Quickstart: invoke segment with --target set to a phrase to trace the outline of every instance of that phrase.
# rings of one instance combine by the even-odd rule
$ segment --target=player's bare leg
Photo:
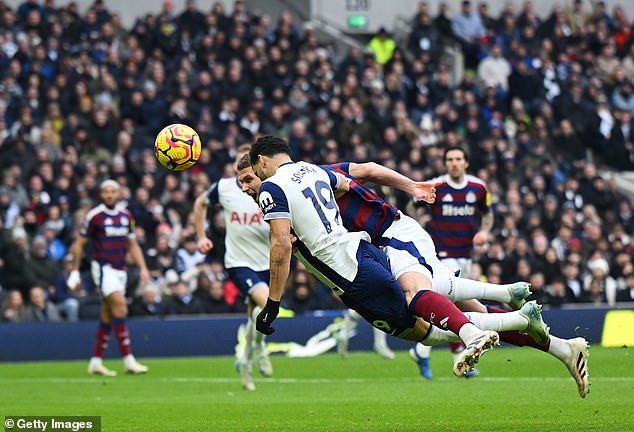
[[[110,307],[112,315],[112,326],[119,345],[120,352],[123,358],[124,368],[127,373],[134,374],[143,374],[148,372],[148,367],[139,363],[132,354],[130,337],[128,328],[126,323],[126,319],[128,312],[126,300],[122,291],[115,291],[108,296],[106,300]]]

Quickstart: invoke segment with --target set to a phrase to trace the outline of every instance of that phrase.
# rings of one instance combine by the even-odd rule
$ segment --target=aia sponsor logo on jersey
[[[260,214],[254,213],[248,214],[250,213],[239,213],[235,211],[231,213],[230,223],[235,223],[243,225],[262,225],[262,219]]]

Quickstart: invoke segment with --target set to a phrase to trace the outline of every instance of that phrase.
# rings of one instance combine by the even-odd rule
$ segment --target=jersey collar
[[[292,161],[288,161],[290,162],[287,162],[280,164],[278,168],[286,165],[294,164],[297,162]]]
[[[453,188],[456,189],[460,189],[465,188],[468,182],[466,176],[464,177],[462,182],[454,182],[448,175],[447,180],[447,184]]]

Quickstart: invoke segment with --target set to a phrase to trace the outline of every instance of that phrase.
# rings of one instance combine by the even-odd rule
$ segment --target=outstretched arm
[[[349,168],[349,174],[360,182],[364,183],[369,181],[377,184],[395,188],[414,196],[417,201],[423,201],[431,204],[435,201],[436,195],[436,187],[441,183],[425,182],[417,182],[393,170],[372,162],[366,163],[350,163]]]

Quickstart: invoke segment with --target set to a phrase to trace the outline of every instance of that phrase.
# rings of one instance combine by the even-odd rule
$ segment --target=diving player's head
[[[255,173],[251,164],[250,156],[248,153],[243,155],[241,159],[237,163],[238,180],[241,186],[243,192],[249,195],[257,202],[257,198],[262,181]]]
[[[120,194],[120,187],[119,183],[114,180],[109,179],[102,182],[100,186],[101,196],[102,201],[106,207],[110,209],[114,209],[116,205],[119,200]]]
[[[274,175],[277,169],[281,164],[292,160],[290,148],[288,144],[283,138],[270,135],[266,135],[258,138],[252,146],[249,154],[253,170],[260,179],[264,180]]]
[[[456,182],[461,182],[466,174],[466,171],[469,165],[469,159],[468,155],[464,149],[458,146],[451,146],[446,149],[444,153],[444,161],[449,177]]]

